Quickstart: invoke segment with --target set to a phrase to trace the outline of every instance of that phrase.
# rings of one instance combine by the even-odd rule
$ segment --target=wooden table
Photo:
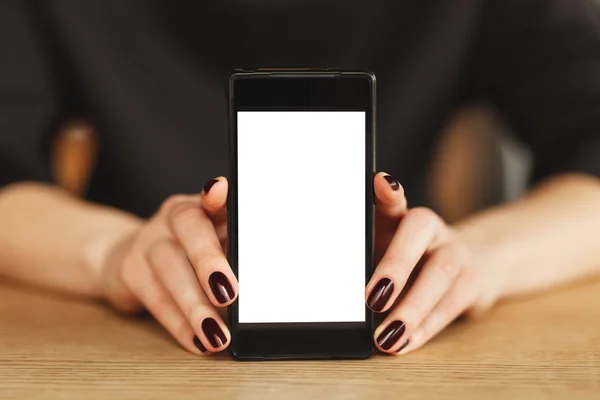
[[[529,399],[600,399],[600,282],[563,289],[553,294],[499,306],[483,320],[455,324],[420,351],[403,357],[377,356],[364,361],[233,362],[225,354],[203,359],[185,352],[150,318],[126,319],[97,304],[75,302],[29,290],[0,286],[0,399],[174,399],[178,398],[251,399],[422,399],[445,398],[470,399],[520,398]]]

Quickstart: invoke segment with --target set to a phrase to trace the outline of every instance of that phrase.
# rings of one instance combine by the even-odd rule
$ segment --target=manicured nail
[[[203,189],[205,195],[209,193],[210,189],[220,180],[216,179],[210,179],[205,185]]]
[[[377,342],[380,347],[385,350],[389,350],[397,341],[401,337],[405,330],[405,324],[401,321],[394,321],[377,337]]]
[[[223,304],[228,302],[235,297],[235,293],[231,284],[225,275],[221,272],[217,271],[212,273],[209,278],[209,284],[213,293],[215,297],[219,303]]]
[[[197,336],[194,336],[193,341],[194,345],[203,353],[207,352],[207,350],[203,344]]]
[[[223,346],[227,343],[227,339],[224,333],[215,319],[209,317],[204,319],[202,323],[202,329],[204,333],[213,347],[218,348]]]
[[[388,301],[394,290],[394,285],[392,281],[387,278],[382,278],[377,284],[372,291],[367,302],[367,303],[372,310],[376,312],[380,312],[384,308]]]
[[[392,189],[392,190],[397,191],[399,190],[400,186],[400,184],[398,180],[397,180],[393,177],[389,175],[384,175],[385,180],[387,181]]]
[[[399,348],[396,352],[396,353],[400,353],[403,349],[407,347],[409,343],[409,339],[407,339]]]

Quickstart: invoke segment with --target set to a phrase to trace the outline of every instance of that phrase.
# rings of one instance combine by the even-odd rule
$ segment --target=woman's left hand
[[[492,273],[480,265],[478,251],[464,241],[459,232],[448,225],[434,212],[426,208],[408,208],[403,188],[397,180],[384,173],[375,175],[374,185],[376,197],[376,238],[375,253],[379,263],[366,289],[366,298],[368,306],[377,313],[390,313],[375,330],[375,344],[381,351],[391,354],[404,354],[419,348],[459,316],[464,313],[478,314],[490,307],[497,299],[500,282]]]

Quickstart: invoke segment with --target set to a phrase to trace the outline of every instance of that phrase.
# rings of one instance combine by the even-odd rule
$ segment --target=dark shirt
[[[484,101],[495,106],[534,155],[533,183],[553,174],[577,170],[600,176],[600,9],[597,0],[362,0],[216,0],[190,1],[5,0],[0,3],[0,186],[22,180],[51,181],[48,140],[61,124],[73,117],[84,117],[93,124],[100,138],[100,153],[87,198],[148,217],[170,194],[199,192],[206,180],[227,172],[227,127],[225,89],[233,68],[276,67],[334,67],[372,70],[378,77],[378,169],[394,174],[405,186],[413,205],[424,203],[424,179],[434,142],[454,109],[469,102]]]

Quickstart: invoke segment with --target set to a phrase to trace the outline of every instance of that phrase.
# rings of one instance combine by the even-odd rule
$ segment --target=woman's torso
[[[413,204],[425,204],[424,181],[432,145],[448,115],[467,96],[467,71],[473,44],[470,39],[478,21],[478,0],[464,0],[445,2],[421,1],[318,1],[217,0],[197,2],[148,1],[74,2],[48,1],[37,15],[44,20],[44,36],[53,50],[50,59],[65,91],[67,115],[82,116],[91,120],[100,138],[101,149],[95,173],[90,186],[89,198],[148,217],[169,194],[199,192],[204,182],[213,177],[227,173],[227,127],[225,90],[228,78],[234,68],[274,67],[335,67],[372,70],[378,78],[378,168],[394,175],[404,184]]]

